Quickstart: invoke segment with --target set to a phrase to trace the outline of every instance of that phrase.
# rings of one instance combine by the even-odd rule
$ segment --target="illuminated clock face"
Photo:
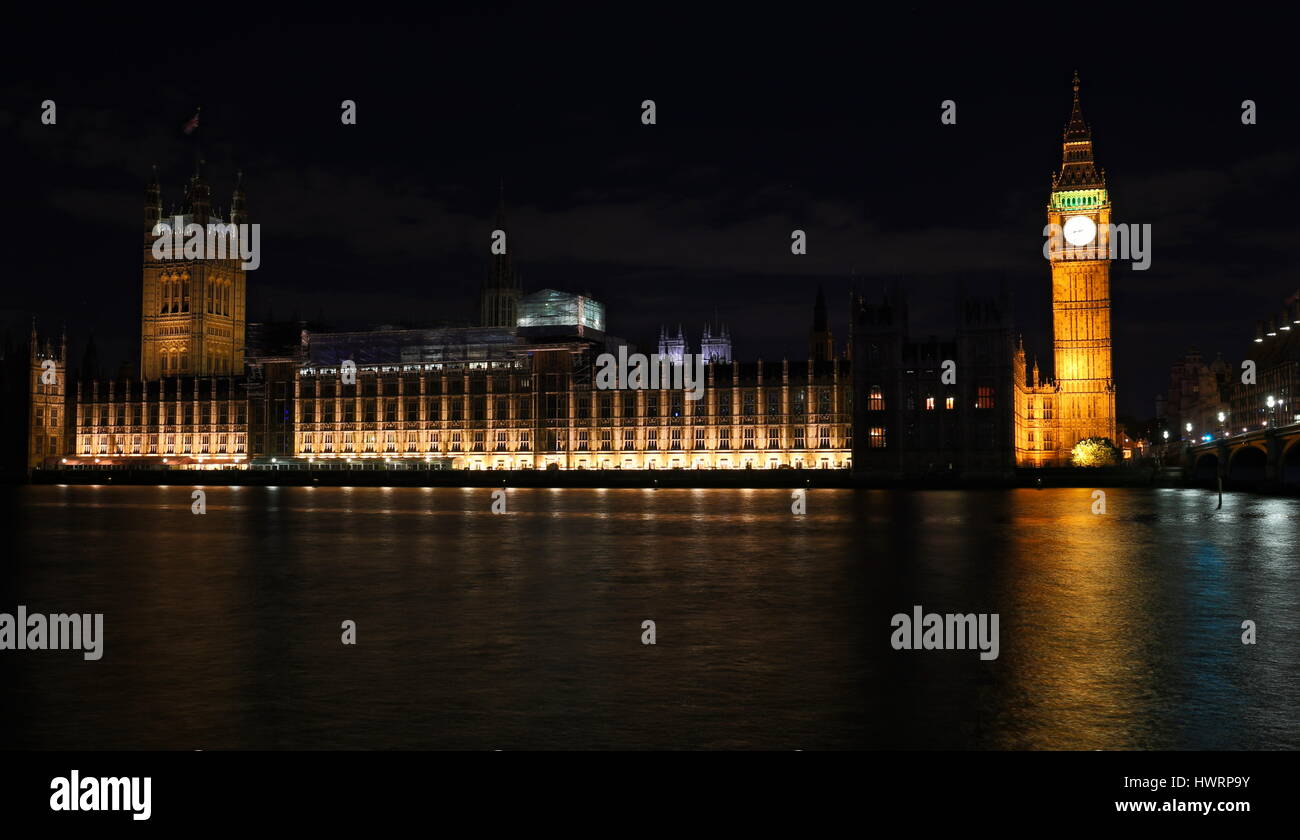
[[[1071,217],[1066,220],[1063,229],[1064,237],[1071,245],[1078,246],[1086,245],[1092,242],[1096,235],[1096,225],[1090,217],[1080,215]]]

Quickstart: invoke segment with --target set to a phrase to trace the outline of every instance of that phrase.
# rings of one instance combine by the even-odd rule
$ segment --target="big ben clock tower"
[[[1049,254],[1051,262],[1055,380],[1058,396],[1057,424],[1063,457],[1082,438],[1105,437],[1116,443],[1115,392],[1113,380],[1109,293],[1111,209],[1103,172],[1095,164],[1091,133],[1081,114],[1078,73],[1073,79],[1073,109],[1063,137],[1063,160],[1060,172],[1054,176],[1047,216],[1054,238]]]

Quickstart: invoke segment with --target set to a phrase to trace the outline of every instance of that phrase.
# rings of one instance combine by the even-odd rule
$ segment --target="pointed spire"
[[[196,157],[196,171],[190,182],[185,198],[183,213],[193,215],[194,221],[202,225],[208,223],[211,207],[211,189],[202,181],[201,167],[202,161]]]
[[[825,332],[827,328],[827,310],[824,289],[820,283],[818,287],[814,311],[814,321],[813,330],[819,332]]]
[[[1073,78],[1073,102],[1070,120],[1067,124],[1064,135],[1067,142],[1076,141],[1086,141],[1090,139],[1090,132],[1082,115],[1080,99],[1080,80],[1077,70]]]
[[[153,230],[161,219],[162,209],[160,187],[156,164],[152,168],[152,181],[147,185],[144,212],[144,222],[146,238],[151,239]]]
[[[243,188],[242,171],[237,171],[236,182],[232,198],[230,221],[233,224],[245,223],[247,219],[246,197]]]
[[[1080,81],[1077,70],[1073,78],[1073,101],[1071,115],[1063,133],[1063,158],[1061,171],[1053,177],[1053,190],[1065,190],[1105,188],[1104,172],[1099,172],[1095,164],[1091,132],[1083,117],[1080,99]]]

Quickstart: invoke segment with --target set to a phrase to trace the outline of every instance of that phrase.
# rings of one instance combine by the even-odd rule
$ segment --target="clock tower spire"
[[[1063,136],[1062,170],[1055,176],[1047,210],[1048,234],[1054,239],[1049,250],[1052,282],[1055,387],[1058,392],[1059,461],[1065,462],[1075,442],[1090,437],[1104,437],[1116,441],[1115,392],[1113,383],[1109,292],[1111,208],[1103,171],[1096,167],[1091,131],[1082,115],[1078,73],[1073,80],[1073,108]]]

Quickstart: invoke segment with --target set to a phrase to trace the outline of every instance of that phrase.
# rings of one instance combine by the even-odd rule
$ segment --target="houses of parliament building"
[[[250,464],[477,469],[843,468],[850,464],[852,425],[848,359],[835,355],[821,299],[816,353],[806,361],[732,362],[729,332],[706,328],[707,378],[703,399],[690,400],[679,390],[600,390],[593,383],[597,355],[629,345],[605,332],[604,306],[589,297],[547,289],[524,295],[509,254],[494,255],[480,294],[480,326],[328,332],[244,321],[244,277],[236,262],[212,267],[198,261],[158,263],[145,248],[141,378],[78,382],[75,394],[75,442],[57,461],[64,466],[138,465],[177,468],[243,467]],[[202,223],[210,214],[207,186],[193,178],[181,213]],[[690,351],[680,330],[674,340],[664,332],[658,350],[667,358]],[[143,226],[149,232],[158,219],[157,184],[148,188]],[[232,206],[245,219],[243,191],[237,188]],[[248,335],[238,346],[225,338]]]
[[[1114,393],[1110,364],[1109,263],[1105,259],[1051,261],[1056,380],[1042,380],[1014,332],[1009,294],[981,298],[957,294],[955,334],[921,341],[910,334],[906,293],[896,282],[878,299],[851,295],[849,341],[837,346],[820,289],[814,303],[808,355],[798,360],[735,361],[729,329],[710,324],[702,338],[706,377],[702,399],[690,400],[682,389],[601,390],[594,375],[598,355],[635,349],[607,332],[604,306],[590,297],[547,288],[525,295],[509,254],[493,255],[481,289],[478,326],[327,332],[296,324],[255,324],[246,321],[246,277],[237,260],[157,260],[150,250],[151,233],[163,214],[157,177],[145,190],[140,376],[67,383],[66,347],[39,341],[33,326],[30,352],[6,355],[11,383],[25,381],[26,469],[128,466],[197,469],[267,466],[489,469],[846,469],[875,476],[1008,475],[1018,466],[1063,465],[1075,441],[1092,436],[1115,438]],[[1081,115],[1076,77],[1073,113],[1065,130],[1063,162],[1048,201],[1049,222],[1084,214],[1103,227],[1111,214],[1104,181],[1093,160],[1090,133]],[[209,187],[197,173],[190,180],[180,214],[199,224],[250,219],[242,183],[233,187],[229,215],[213,209]],[[658,352],[673,359],[691,351],[681,329],[661,331]],[[506,230],[503,208],[496,225]]]

